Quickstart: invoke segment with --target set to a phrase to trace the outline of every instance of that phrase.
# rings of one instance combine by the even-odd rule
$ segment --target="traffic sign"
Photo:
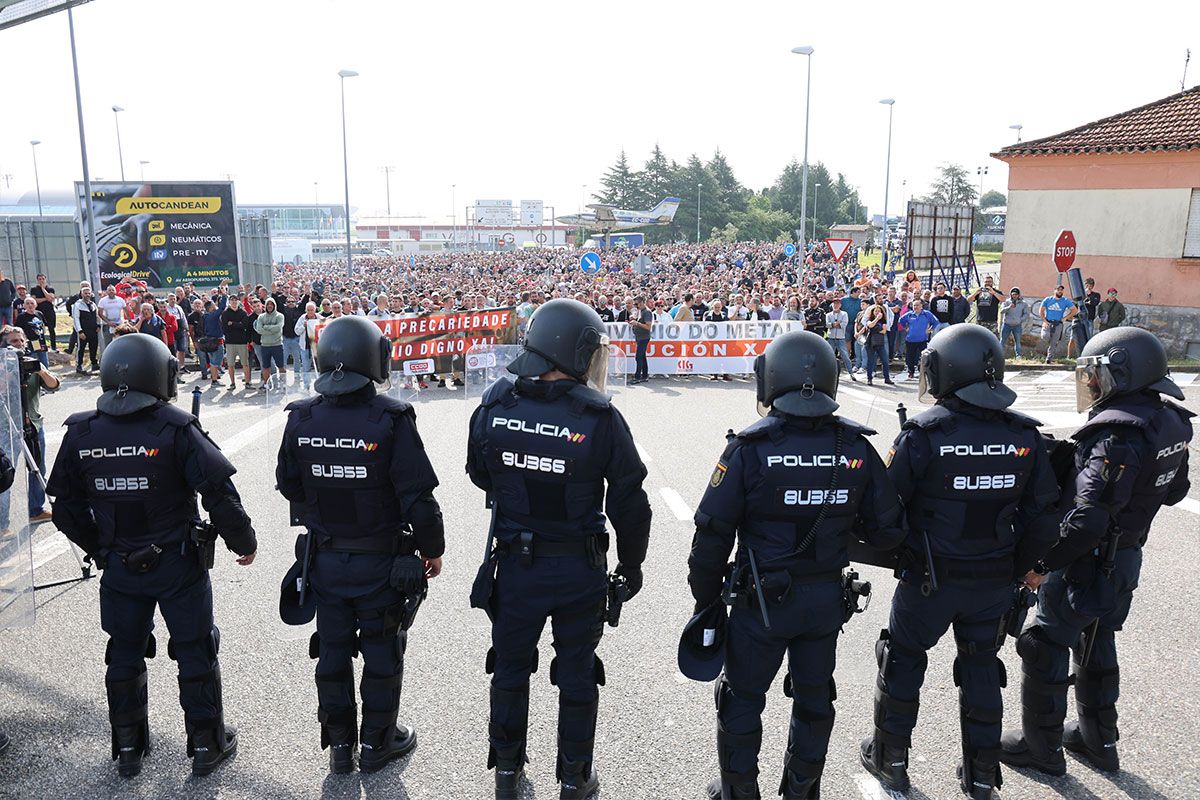
[[[538,233],[536,236],[536,241],[540,244],[544,244],[547,240],[546,234],[542,233]]]
[[[836,262],[840,263],[852,244],[852,240],[847,238],[826,238],[825,241],[834,257]]]
[[[795,254],[796,250],[795,245],[789,242],[785,244],[784,248],[784,252],[786,257],[791,257]]]
[[[506,233],[503,237],[506,244],[511,245],[515,242],[515,238],[514,234],[510,233]]]
[[[595,252],[586,252],[580,258],[580,269],[587,274],[597,274],[601,268],[601,259],[599,254]]]
[[[1060,273],[1066,273],[1074,264],[1077,248],[1076,241],[1072,231],[1064,229],[1060,233],[1055,243],[1053,254],[1055,266]]]

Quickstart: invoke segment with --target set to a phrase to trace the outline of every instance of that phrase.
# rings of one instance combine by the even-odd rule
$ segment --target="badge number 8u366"
[[[710,479],[710,484],[714,489],[720,486],[724,478],[727,471],[727,466],[719,461],[714,470]]]

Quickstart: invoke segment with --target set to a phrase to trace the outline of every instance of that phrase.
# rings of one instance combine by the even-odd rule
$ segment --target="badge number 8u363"
[[[727,471],[727,466],[722,462],[718,462],[714,470],[710,479],[710,484],[714,489],[720,486],[724,478]]]

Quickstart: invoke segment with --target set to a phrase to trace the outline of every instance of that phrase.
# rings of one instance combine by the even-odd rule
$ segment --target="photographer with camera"
[[[40,409],[40,394],[42,390],[53,392],[59,388],[60,383],[37,358],[28,352],[28,341],[24,330],[13,326],[6,326],[0,330],[0,345],[18,351],[21,355],[20,381],[21,385],[21,407],[25,441],[40,471],[45,474],[44,452],[45,448],[45,437]],[[51,520],[51,513],[45,509],[45,494],[41,480],[31,479],[28,484],[29,519],[32,524]],[[10,499],[9,493],[0,495],[0,518],[7,523]]]

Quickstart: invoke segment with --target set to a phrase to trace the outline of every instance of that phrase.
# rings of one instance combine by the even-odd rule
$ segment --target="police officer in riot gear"
[[[616,534],[618,563],[614,573],[632,598],[641,587],[652,512],[642,485],[646,473],[626,422],[603,392],[608,354],[606,331],[596,311],[576,300],[555,299],[540,307],[531,319],[523,352],[507,367],[518,379],[501,378],[488,388],[471,419],[467,468],[471,480],[488,494],[493,505],[495,548],[480,572],[472,604],[487,606],[494,621],[486,668],[491,675],[488,767],[496,767],[496,798],[516,798],[526,758],[530,674],[536,671],[537,644],[547,618],[551,619],[555,657],[550,666],[550,680],[559,690],[557,775],[561,798],[587,798],[600,786],[593,764],[593,742],[598,709],[598,686],[605,684],[603,664],[595,652],[602,634],[606,610],[607,560],[606,512]]]
[[[733,606],[728,624],[725,671],[716,686],[718,756],[722,775],[708,785],[708,796],[716,800],[759,797],[757,778],[765,698],[786,653],[789,665],[784,691],[793,699],[788,748],[779,794],[797,800],[819,797],[821,776],[834,720],[834,671],[838,633],[848,617],[842,570],[848,563],[847,543],[857,534],[881,550],[896,547],[904,537],[900,506],[882,461],[866,437],[875,432],[835,414],[839,367],[827,342],[811,332],[792,332],[776,338],[756,361],[759,410],[765,417],[730,440],[715,469],[694,518],[697,527],[689,560],[689,581],[698,613],[720,599],[736,535],[737,551],[727,593]]]
[[[298,554],[311,544],[308,577],[315,595],[317,631],[311,649],[318,661],[315,672],[322,748],[329,747],[331,772],[341,773],[353,770],[355,745],[360,744],[359,769],[370,773],[413,751],[417,733],[398,721],[407,631],[425,588],[425,579],[439,575],[445,546],[441,511],[432,491],[439,483],[418,434],[412,405],[377,393],[375,385],[389,378],[390,345],[378,326],[364,318],[345,316],[323,329],[316,348],[320,372],[315,384],[318,396],[288,404],[289,417],[278,455],[277,488],[290,503],[312,542],[298,542]],[[361,731],[358,718],[352,661],[356,651],[363,655]],[[416,574],[404,565],[417,562]]]
[[[954,663],[954,680],[959,692],[963,755],[959,773],[963,793],[972,798],[991,798],[1000,781],[999,756],[1005,671],[997,654],[1004,642],[1016,584],[1053,543],[1056,529],[1052,509],[1059,492],[1036,421],[1007,409],[1017,395],[1003,383],[1004,353],[995,334],[979,326],[953,325],[936,334],[921,359],[920,398],[937,406],[907,421],[890,452],[888,471],[905,507],[908,526],[889,623],[876,646],[879,671],[876,690],[874,735],[861,742],[861,763],[888,788],[902,792],[909,790],[908,755],[927,663],[927,654],[952,625],[958,653]]]
[[[1166,351],[1157,337],[1141,328],[1121,327],[1099,333],[1083,347],[1075,369],[1079,412],[1088,411],[1091,418],[1073,437],[1076,447],[1070,478],[1074,500],[1063,522],[1060,539],[1029,573],[1029,584],[1040,587],[1036,620],[1016,641],[1023,664],[1021,729],[1004,733],[1002,761],[1013,766],[1030,767],[1052,775],[1065,774],[1064,747],[1103,771],[1119,770],[1116,702],[1119,695],[1119,668],[1114,636],[1127,618],[1142,563],[1142,549],[1159,508],[1185,499],[1189,489],[1188,444],[1193,437],[1192,413],[1162,398],[1162,394],[1182,400],[1185,396],[1168,375]],[[1065,723],[1068,688],[1073,682],[1079,720]],[[1069,674],[1068,649],[1072,650],[1073,674]]]
[[[255,533],[230,478],[236,471],[191,415],[170,403],[176,394],[177,361],[160,340],[142,333],[119,337],[104,350],[100,370],[102,392],[95,411],[72,414],[48,483],[55,525],[103,569],[100,592],[101,625],[110,638],[105,652],[106,684],[112,735],[112,755],[122,776],[132,777],[140,773],[144,754],[149,751],[148,694],[145,659],[154,656],[153,618],[156,604],[170,632],[168,655],[178,663],[180,695],[193,774],[206,775],[237,750],[236,728],[225,725],[218,651],[221,638],[213,617],[208,526],[200,524],[196,500],[198,492],[213,526],[244,567],[254,562],[257,546]]]

